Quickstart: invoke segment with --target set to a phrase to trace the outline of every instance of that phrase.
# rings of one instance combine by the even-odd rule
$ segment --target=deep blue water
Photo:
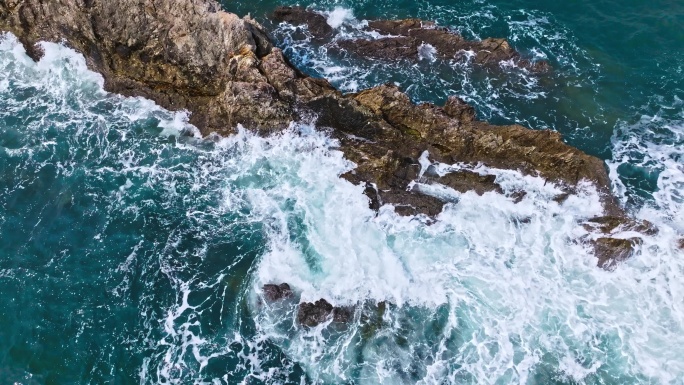
[[[573,2],[497,1],[299,1],[329,15],[343,35],[358,35],[364,19],[418,17],[450,27],[470,38],[505,37],[526,57],[551,62],[553,73],[539,77],[514,68],[480,70],[464,63],[422,61],[418,64],[369,62],[334,54],[308,40],[306,29],[269,24],[265,17],[279,3],[255,0],[224,3],[227,10],[255,16],[273,31],[273,37],[295,64],[313,76],[324,76],[348,92],[391,81],[399,84],[414,100],[440,103],[454,93],[473,103],[482,119],[561,131],[568,142],[607,161],[617,195],[635,217],[650,220],[661,229],[657,236],[646,238],[637,255],[613,272],[599,270],[589,250],[575,239],[594,236],[581,227],[580,220],[600,213],[591,189],[561,205],[552,200],[555,187],[514,173],[490,169],[504,187],[529,191],[520,205],[496,195],[458,194],[458,204],[449,205],[436,224],[428,226],[418,219],[397,217],[388,206],[376,217],[368,208],[361,188],[337,178],[352,167],[315,126],[297,126],[267,139],[242,131],[234,137],[208,140],[179,133],[194,132],[184,113],[166,112],[149,101],[104,93],[100,76],[86,70],[82,56],[58,45],[46,44],[46,58],[34,64],[11,35],[0,41],[0,384],[277,384],[284,383],[521,384],[683,384],[684,380],[684,259],[675,245],[684,232],[684,54],[684,3],[673,1],[590,1]],[[258,288],[264,283],[290,282],[300,300],[326,298],[339,305],[357,305],[356,320],[343,330],[325,326],[305,331],[293,322],[295,301],[271,307],[259,300]],[[384,313],[375,311],[380,300],[390,303]]]

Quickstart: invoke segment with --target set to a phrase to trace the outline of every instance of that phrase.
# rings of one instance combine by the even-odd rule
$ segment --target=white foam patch
[[[418,48],[418,56],[420,61],[425,60],[431,62],[432,62],[436,61],[436,57],[437,51],[435,47],[431,45],[426,43],[422,43]]]
[[[338,28],[343,25],[346,21],[354,19],[353,14],[351,9],[341,7],[337,7],[328,13],[327,22],[332,28]]]

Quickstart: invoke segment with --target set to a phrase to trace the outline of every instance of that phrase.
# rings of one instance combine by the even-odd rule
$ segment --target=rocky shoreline
[[[564,192],[556,198],[560,201],[574,193],[581,181],[590,181],[600,194],[606,216],[589,221],[586,225],[604,234],[599,239],[587,241],[594,247],[600,266],[609,269],[632,255],[640,237],[627,240],[610,237],[617,230],[628,229],[647,234],[657,230],[647,223],[636,223],[627,216],[611,194],[610,182],[604,162],[564,143],[559,133],[548,130],[532,130],[518,125],[498,126],[477,120],[474,109],[458,98],[451,96],[444,106],[413,103],[406,94],[393,85],[383,85],[352,94],[342,94],[326,80],[307,76],[288,62],[281,50],[273,45],[263,27],[253,19],[224,12],[214,0],[6,0],[0,2],[0,30],[15,34],[35,61],[41,57],[40,41],[63,42],[83,54],[89,67],[104,76],[105,90],[129,96],[143,96],[170,110],[187,110],[191,112],[190,121],[204,134],[231,135],[239,124],[262,134],[277,132],[292,123],[315,117],[317,126],[329,129],[347,158],[357,164],[357,168],[343,177],[353,183],[365,185],[370,207],[377,209],[384,204],[393,204],[398,214],[436,216],[446,202],[413,188],[416,181],[427,184],[439,183],[458,191],[503,192],[493,176],[460,170],[443,176],[422,169],[420,158],[427,154],[429,162],[479,164],[538,176],[562,186]],[[415,60],[421,45],[429,43],[439,57],[458,55],[464,50],[473,51],[476,64],[491,65],[508,59],[539,73],[550,69],[548,64],[531,62],[521,57],[505,39],[487,39],[474,43],[423,20],[373,21],[368,27],[386,36],[380,39],[337,43],[341,49],[353,50],[356,55],[371,59],[380,55]],[[322,16],[302,8],[280,8],[273,14],[276,20],[308,25],[311,32],[320,40],[331,39],[334,32]],[[509,196],[513,201],[521,198],[521,193]]]

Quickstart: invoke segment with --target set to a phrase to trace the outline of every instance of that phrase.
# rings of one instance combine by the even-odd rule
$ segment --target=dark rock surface
[[[306,25],[313,36],[317,39],[325,39],[333,37],[333,28],[328,24],[326,19],[323,15],[301,7],[293,7],[283,6],[276,8],[272,16],[273,20],[280,22],[286,22],[295,25]]]
[[[340,323],[347,323],[353,318],[353,309],[342,307],[335,307],[324,299],[320,299],[314,303],[300,303],[299,306],[297,316],[297,322],[301,325],[309,327],[315,327],[332,319],[333,322]]]
[[[479,41],[466,40],[460,35],[445,28],[438,27],[435,23],[416,19],[405,19],[403,20],[376,20],[368,22],[368,29],[384,36],[376,39],[359,39],[341,40],[333,43],[338,47],[364,58],[371,58],[392,61],[405,59],[418,60],[420,56],[419,52],[423,44],[428,44],[434,48],[436,57],[449,59],[456,58],[464,58],[472,53],[474,62],[481,65],[490,65],[510,60],[525,68],[538,72],[544,72],[550,69],[548,63],[543,61],[533,62],[521,58],[520,54],[512,48],[506,39],[496,38],[490,38]],[[296,25],[307,25],[313,36],[319,40],[331,39],[334,33],[333,29],[328,25],[325,17],[315,11],[299,7],[278,7],[274,13],[273,19],[277,21],[283,21]]]
[[[611,194],[609,177],[602,161],[564,143],[557,131],[531,130],[518,125],[496,126],[477,120],[473,109],[458,98],[450,98],[443,107],[427,104],[415,104],[394,85],[385,85],[345,96],[324,80],[305,76],[285,59],[280,49],[273,47],[263,28],[249,17],[242,18],[222,11],[214,0],[0,0],[0,30],[13,32],[35,60],[41,54],[35,43],[42,41],[64,42],[85,55],[89,68],[104,75],[106,90],[127,95],[144,96],[171,110],[187,110],[192,113],[190,121],[205,135],[215,132],[224,135],[233,134],[238,124],[265,134],[282,129],[293,121],[316,115],[318,126],[332,128],[331,135],[339,140],[341,151],[359,167],[344,176],[350,182],[364,184],[373,209],[388,203],[394,205],[398,213],[437,215],[446,203],[409,186],[420,178],[421,167],[418,160],[426,150],[432,162],[482,164],[490,167],[519,170],[523,174],[539,176],[563,186],[566,194],[572,194],[581,180],[591,181],[599,191],[607,216],[628,219]],[[470,42],[455,34],[415,19],[371,22],[368,26],[380,32],[401,35],[388,46],[415,46],[416,42],[432,42],[440,55],[454,54],[465,46],[476,50],[476,61],[483,63],[519,58],[506,40],[496,39]],[[421,182],[444,184],[458,191],[501,191],[493,177],[460,172],[442,177],[428,173]],[[321,16],[307,16],[306,22],[324,38],[329,31]],[[309,11],[293,8],[278,17],[293,22]],[[622,258],[620,245],[602,241],[601,254],[615,245],[615,260]]]
[[[288,283],[283,283],[279,285],[273,284],[267,284],[263,286],[262,290],[264,298],[269,302],[273,302],[278,301],[284,299],[293,298],[293,293]]]

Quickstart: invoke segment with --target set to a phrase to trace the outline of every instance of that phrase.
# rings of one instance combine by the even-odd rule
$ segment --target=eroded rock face
[[[429,152],[430,160],[449,164],[460,163],[482,163],[492,167],[518,170],[525,174],[539,175],[550,181],[560,183],[569,193],[573,193],[579,181],[584,180],[592,181],[602,195],[607,212],[621,212],[610,192],[610,182],[603,162],[563,143],[558,133],[546,130],[532,131],[520,126],[494,126],[475,119],[471,108],[465,107],[462,102],[451,99],[444,108],[429,104],[415,104],[394,85],[383,85],[351,96],[343,103],[329,103],[319,117],[319,123],[334,127],[347,157],[359,166],[345,178],[356,183],[369,181],[375,184],[378,200],[382,203],[400,204],[415,201],[416,191],[407,190],[410,183],[418,178],[421,167],[418,160],[425,150]],[[490,176],[476,176],[471,173],[458,173],[440,178],[434,175],[428,175],[430,183],[436,182],[447,185],[458,191],[474,190],[480,193],[487,191],[501,191]],[[431,215],[440,211],[444,202],[425,200],[422,205],[413,205],[417,211]],[[362,120],[365,124],[347,124]]]
[[[572,194],[580,180],[592,181],[601,195],[606,214],[624,222],[626,217],[611,195],[608,174],[602,161],[564,143],[558,133],[546,130],[531,130],[518,125],[496,126],[477,120],[473,108],[457,98],[450,98],[443,107],[427,104],[415,104],[394,85],[385,85],[345,96],[324,80],[305,76],[288,62],[279,49],[273,47],[262,27],[256,21],[220,11],[215,0],[33,0],[0,1],[0,30],[14,33],[35,59],[41,55],[34,43],[42,40],[67,43],[85,55],[89,67],[104,76],[106,90],[127,95],[144,96],[171,110],[187,109],[192,112],[191,121],[206,135],[214,132],[231,135],[238,124],[263,133],[276,131],[303,117],[318,116],[318,126],[333,128],[331,135],[338,139],[345,156],[359,166],[344,177],[352,182],[365,185],[372,209],[388,203],[395,205],[397,213],[437,215],[446,202],[409,187],[412,182],[444,184],[458,191],[502,191],[491,176],[462,172],[441,176],[427,171],[421,176],[420,156],[427,151],[431,162],[483,164],[490,167],[518,170],[524,174],[537,175],[564,186],[565,194]],[[505,40],[497,39],[469,42],[457,35],[415,19],[371,22],[370,27],[382,33],[398,35],[385,49],[399,50],[429,41],[442,54],[454,54],[465,46],[477,50],[476,60],[486,63],[517,58],[516,53]],[[323,39],[330,31],[321,15],[313,16],[306,10],[292,8],[279,14],[282,19],[294,22],[302,17]],[[306,321],[326,312],[328,305],[316,303],[302,314]],[[609,255],[603,250],[622,250],[620,245],[604,242],[596,254]],[[617,251],[613,259],[622,259]],[[281,294],[273,289],[274,298]]]

